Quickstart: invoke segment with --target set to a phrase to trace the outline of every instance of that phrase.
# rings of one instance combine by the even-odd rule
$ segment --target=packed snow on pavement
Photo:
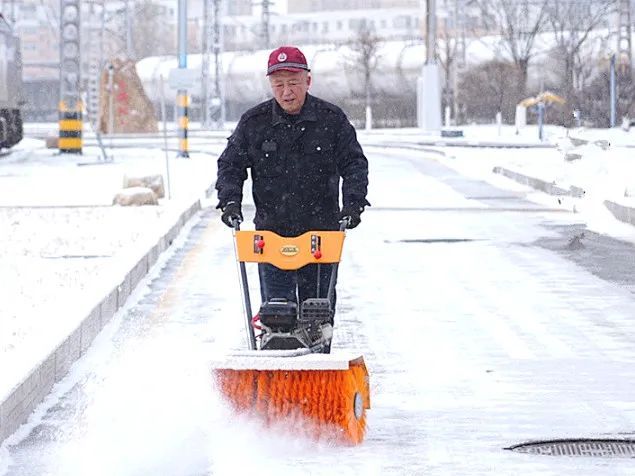
[[[162,228],[189,201],[201,197],[214,180],[216,156],[223,147],[212,147],[209,154],[193,154],[192,160],[170,160],[174,198],[161,200],[159,207],[124,208],[111,206],[112,196],[120,188],[123,175],[165,173],[165,158],[161,152],[142,149],[116,149],[114,164],[78,166],[78,161],[98,160],[99,150],[87,147],[83,157],[57,156],[39,143],[26,140],[17,150],[19,159],[0,159],[0,228],[10,232],[2,238],[0,275],[7,298],[0,301],[0,361],[12,363],[10,370],[0,376],[0,394],[4,395],[43,355],[84,317],[101,293],[159,233]],[[428,152],[424,154],[471,177],[482,179],[507,190],[524,190],[528,188],[492,172],[493,166],[501,166],[549,181],[582,187],[586,193],[582,199],[566,198],[559,203],[556,198],[535,191],[530,198],[554,208],[574,209],[592,229],[635,242],[635,228],[616,221],[601,204],[606,198],[635,206],[634,200],[627,195],[635,167],[629,163],[630,144],[629,134],[622,131],[576,131],[590,141],[581,148],[581,158],[565,161],[565,154],[574,148],[563,129],[548,130],[548,139],[558,147],[534,149],[425,146],[444,154]],[[367,147],[395,140],[404,143],[416,143],[419,137],[416,130],[360,131],[361,143]],[[499,137],[496,126],[484,127],[475,126],[464,128],[467,137],[492,139],[512,143],[517,137],[511,128],[504,128]],[[418,193],[415,189],[401,191],[391,199],[394,206],[407,206],[408,197]],[[386,154],[417,156],[422,152],[383,148]],[[390,173],[375,171],[370,163],[371,197],[374,173]],[[607,139],[613,143],[606,151],[603,142]],[[536,132],[528,128],[526,140]],[[377,191],[384,198],[391,196],[385,191]]]
[[[111,207],[112,198],[120,188],[124,176],[161,174],[167,179],[165,154],[160,150],[161,139],[157,138],[158,149],[112,149],[116,161],[112,164],[78,166],[79,162],[99,164],[101,154],[98,148],[88,147],[82,157],[56,155],[55,151],[44,149],[42,141],[26,139],[14,150],[15,160],[10,156],[0,161],[0,224],[11,233],[4,236],[0,254],[3,264],[0,272],[7,298],[2,301],[0,355],[14,362],[11,372],[2,372],[0,388],[6,391],[11,380],[30,368],[21,364],[42,351],[42,338],[50,339],[52,332],[60,337],[88,312],[98,296],[128,264],[131,256],[137,255],[155,239],[164,223],[186,202],[200,197],[213,182],[216,168],[215,160],[223,145],[209,146],[210,154],[194,153],[191,160],[169,159],[173,200],[163,199],[159,207]],[[635,146],[635,134],[620,129],[568,131],[549,126],[546,139],[557,147],[551,148],[426,147],[445,153],[431,155],[443,163],[472,177],[477,177],[508,189],[527,188],[492,172],[493,166],[501,166],[563,186],[577,185],[586,191],[584,199],[556,198],[537,192],[531,198],[550,206],[559,206],[587,213],[585,218],[593,229],[628,239],[632,228],[615,220],[601,203],[607,198],[635,208],[635,197],[628,196],[635,188],[635,167],[630,146]],[[521,141],[539,143],[536,128],[527,126],[518,136],[512,126],[463,126],[465,138],[474,141],[484,140],[510,144]],[[415,129],[359,131],[362,144],[401,141],[404,145],[428,138]],[[587,144],[574,148],[568,135],[587,139]],[[572,150],[580,151],[581,158],[569,162],[564,155]],[[597,141],[607,141],[612,145],[605,151]],[[77,312],[71,317],[69,308]]]

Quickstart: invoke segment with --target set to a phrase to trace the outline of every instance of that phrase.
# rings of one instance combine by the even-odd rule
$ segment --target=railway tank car
[[[348,46],[314,45],[301,46],[315,77],[310,91],[315,95],[338,104],[365,96],[361,65],[354,60],[355,54]],[[222,57],[223,85],[228,109],[238,111],[270,97],[270,89],[265,73],[269,50],[225,52]],[[425,57],[424,45],[415,43],[393,42],[382,45],[373,77],[373,90],[375,97],[397,99],[414,97],[416,81]],[[146,93],[153,102],[158,102],[162,95],[170,102],[174,102],[176,91],[168,87],[167,80],[170,70],[178,67],[176,57],[148,57],[137,62],[137,71]],[[201,65],[201,55],[191,53],[188,57],[188,68],[200,71]],[[201,88],[198,82],[188,91],[194,106],[200,102]],[[210,68],[210,81],[213,81],[213,63]]]
[[[372,90],[373,118],[383,120],[382,126],[407,126],[416,123],[416,87],[425,59],[425,46],[422,42],[402,41],[386,41],[379,45],[372,75]],[[352,121],[363,121],[365,94],[362,67],[354,50],[349,45],[301,45],[314,77],[310,91],[317,96],[341,106],[348,114]],[[236,120],[245,109],[270,97],[270,89],[264,73],[270,50],[224,52],[222,59],[223,82],[228,120]],[[176,57],[146,57],[137,63],[137,71],[146,93],[153,102],[157,103],[163,95],[169,104],[176,100],[175,93],[167,84],[170,70],[178,67]],[[468,49],[468,58],[477,58],[481,61],[493,55],[478,42],[472,42]],[[200,102],[201,87],[198,81],[188,92],[194,114]],[[188,57],[188,68],[197,71],[201,70],[201,55],[191,53]],[[210,81],[213,81],[214,70],[213,63],[210,67]]]
[[[19,39],[14,35],[10,26],[0,12],[0,148],[10,148],[22,140],[23,136],[22,107],[24,103],[24,95],[22,75],[22,64]]]

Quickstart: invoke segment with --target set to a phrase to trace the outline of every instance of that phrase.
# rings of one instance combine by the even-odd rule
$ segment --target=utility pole
[[[125,0],[125,18],[126,40],[126,52],[128,59],[134,59],[134,55],[132,37],[132,19],[130,7],[129,0]]]
[[[88,36],[88,40],[86,45],[88,50],[87,67],[88,76],[87,80],[87,102],[86,107],[89,120],[92,124],[95,131],[99,131],[101,118],[101,79],[104,62],[105,0],[95,0],[89,4],[88,17],[88,21],[85,29]]]
[[[270,6],[274,3],[270,0],[262,0],[261,6],[262,6],[261,16],[262,28],[262,35],[263,45],[265,49],[269,49],[270,45]]]
[[[417,83],[417,108],[418,126],[425,131],[430,132],[439,131],[441,128],[441,86],[439,66],[436,57],[436,25],[436,0],[426,0],[426,60]]]
[[[436,0],[426,0],[426,64],[436,64],[436,41],[437,29],[436,6]]]
[[[616,72],[616,55],[612,54],[610,60],[610,128],[614,128],[616,124],[617,100],[617,95]]]
[[[631,29],[631,0],[620,0],[619,9],[619,20],[618,43],[619,65],[622,72],[630,77],[632,73],[632,62]]]
[[[466,33],[465,16],[466,0],[454,0],[454,27],[455,49],[455,57],[452,63],[453,69],[452,77],[453,97],[453,107],[455,123],[458,126],[459,120],[458,83],[460,78],[465,73],[466,65]]]
[[[5,15],[4,18],[9,24],[11,31],[15,29],[16,16],[15,13],[15,0],[9,0],[9,9],[8,16]],[[5,4],[4,0],[0,0],[0,13],[4,12]]]
[[[202,99],[201,110],[203,126],[207,128],[214,128],[218,130],[223,129],[225,118],[224,89],[222,82],[222,57],[223,49],[222,26],[222,15],[224,4],[223,0],[204,0],[204,28],[202,70]],[[210,82],[210,58],[213,54],[214,61],[214,74],[213,83]]]

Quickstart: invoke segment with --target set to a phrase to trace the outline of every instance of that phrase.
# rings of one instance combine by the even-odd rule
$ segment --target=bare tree
[[[444,27],[438,33],[439,40],[438,45],[439,50],[438,59],[443,71],[444,76],[443,99],[443,107],[450,107],[453,109],[456,102],[454,96],[458,93],[455,90],[455,84],[456,64],[458,60],[458,43],[459,43],[455,29],[450,29],[446,18]],[[457,111],[453,110],[453,117],[456,117]]]
[[[150,56],[166,54],[173,54],[175,50],[174,32],[167,21],[165,8],[156,0],[140,0],[135,3],[131,0],[129,14],[131,34],[133,57],[129,59],[135,60]],[[106,31],[114,42],[110,55],[127,57],[129,52],[127,50],[127,27],[124,10],[120,10],[106,19]]]
[[[366,112],[366,129],[370,129],[372,124],[372,80],[373,73],[376,69],[379,58],[379,49],[381,42],[381,38],[377,36],[373,30],[364,25],[359,29],[357,34],[349,44],[352,51],[352,56],[348,61],[356,69],[361,71],[363,78]]]
[[[593,81],[580,92],[578,104],[582,112],[582,118],[584,122],[596,127],[608,127],[610,124],[610,108],[609,110],[610,93],[608,64],[605,68],[595,77]],[[617,91],[618,95],[617,100],[617,113],[618,117],[635,117],[635,85],[631,75],[618,69],[617,74],[617,81],[620,86]]]
[[[138,59],[148,56],[167,54],[173,54],[175,50],[175,46],[173,38],[173,31],[171,31],[166,17],[165,8],[155,0],[142,0],[135,5],[134,14],[134,28],[132,34],[132,38],[134,47],[133,50]]]
[[[555,39],[557,55],[562,65],[561,93],[565,96],[569,110],[574,107],[573,103],[576,97],[576,86],[581,84],[577,75],[584,74],[586,59],[583,54],[583,48],[592,38],[592,32],[602,26],[607,20],[610,13],[614,12],[617,7],[616,0],[549,0],[547,11],[547,18]]]
[[[483,23],[486,30],[500,35],[500,41],[499,46],[502,50],[516,66],[518,78],[516,100],[524,98],[526,91],[529,65],[536,52],[536,39],[538,34],[542,32],[545,24],[548,4],[550,0],[473,0],[472,4],[476,5],[481,9]]]
[[[501,111],[504,119],[507,123],[513,120],[516,102],[515,97],[515,87],[509,82],[509,78],[514,72],[516,67],[513,63],[497,60],[493,60],[473,67],[464,73],[460,83],[460,101],[465,107],[466,120],[491,122],[497,112]]]
[[[445,4],[447,8],[445,17],[439,19],[441,27],[437,31],[438,40],[437,45],[438,50],[437,59],[443,71],[444,83],[442,101],[443,108],[450,107],[455,120],[459,123],[459,113],[462,108],[458,101],[459,96],[458,89],[461,74],[465,69],[467,45],[476,39],[480,32],[472,26],[467,26],[465,22],[465,12],[461,10],[472,0],[446,0]]]

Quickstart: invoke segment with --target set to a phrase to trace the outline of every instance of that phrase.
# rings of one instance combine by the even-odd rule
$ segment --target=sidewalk
[[[161,199],[158,206],[128,207],[112,206],[112,198],[121,189],[124,175],[133,176],[160,174],[167,178],[165,156],[160,150],[143,148],[114,150],[114,163],[100,163],[100,151],[94,147],[85,147],[83,156],[57,155],[56,151],[44,149],[41,141],[25,139],[11,154],[0,159],[0,229],[4,230],[0,252],[0,280],[2,284],[0,307],[0,442],[17,429],[56,382],[66,374],[73,362],[83,354],[99,331],[124,304],[131,292],[172,242],[188,220],[201,209],[201,199],[211,194],[216,168],[216,155],[225,143],[205,147],[207,154],[193,153],[190,159],[169,158],[171,199]]]

